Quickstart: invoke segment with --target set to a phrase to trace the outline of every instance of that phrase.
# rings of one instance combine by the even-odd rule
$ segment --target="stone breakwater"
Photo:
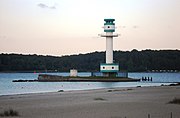
[[[17,80],[13,80],[13,82],[136,82],[141,80],[139,79],[126,78],[114,77],[92,77],[94,76],[86,77],[68,77],[67,75],[67,77],[55,75],[39,74],[37,79],[31,80],[21,80],[23,79]]]
[[[141,80],[139,79],[126,78],[114,77],[110,77],[112,78],[106,77],[92,77],[94,76],[86,77],[66,77],[55,75],[40,74],[38,77],[38,81],[43,82],[62,82],[60,81],[65,82],[66,80],[66,82],[70,81],[68,82],[136,82]]]

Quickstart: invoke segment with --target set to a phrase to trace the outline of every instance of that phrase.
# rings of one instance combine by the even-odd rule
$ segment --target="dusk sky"
[[[54,55],[58,56],[92,52],[97,51],[105,51],[105,38],[98,37],[98,34],[103,33],[104,18],[114,18],[117,29],[116,28],[116,33],[120,34],[119,38],[114,38],[114,50],[130,51],[133,49],[141,50],[150,49],[154,49],[158,50],[163,49],[180,49],[180,0],[0,0],[0,53],[34,54],[43,55]]]

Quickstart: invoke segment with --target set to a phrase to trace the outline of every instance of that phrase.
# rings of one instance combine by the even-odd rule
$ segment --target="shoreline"
[[[66,118],[109,118],[120,118],[124,117],[131,118],[147,118],[148,113],[149,114],[154,117],[157,116],[166,118],[170,118],[169,115],[172,111],[173,118],[178,118],[180,115],[179,111],[180,105],[176,104],[169,104],[168,102],[175,98],[180,98],[180,86],[150,86],[146,87],[138,87],[108,88],[89,90],[68,91],[43,93],[21,94],[4,96],[0,96],[0,112],[7,109],[11,108],[16,111],[20,114],[19,118],[40,118],[44,117],[59,118],[59,117]]]
[[[8,94],[3,94],[1,95],[0,93],[0,97],[3,96],[7,96],[20,95],[35,94],[41,93],[39,94],[48,93],[55,93],[59,91],[67,92],[72,91],[84,91],[95,90],[108,89],[115,88],[113,89],[117,88],[121,89],[119,88],[132,88],[147,87],[154,87],[167,86],[171,86],[171,85],[175,86],[179,86],[180,84],[180,82],[161,82],[157,83],[159,82],[155,82],[152,84],[156,83],[157,84],[161,84],[159,85],[144,85],[130,86],[115,87],[105,88],[97,88],[93,89],[95,88],[89,89],[82,89],[70,90],[66,90],[60,89],[56,91],[39,91],[35,92],[23,93],[14,93],[10,94],[12,93]],[[149,82],[144,82],[147,83]]]
[[[126,89],[145,88],[149,88],[164,87],[172,87],[169,85],[161,85],[159,86],[141,86],[127,87],[118,87],[104,88],[91,89],[77,90],[62,90],[47,92],[39,92],[35,93],[37,92],[27,93],[12,94],[2,95],[0,95],[0,98],[3,97],[19,96],[29,95],[31,96],[36,95],[49,94],[64,93],[75,93],[84,92],[99,91],[113,90],[113,89],[117,90],[115,89],[124,89],[122,90]],[[180,87],[179,83],[176,83],[174,87],[178,86]]]
[[[118,89],[123,88],[132,88],[147,87],[156,87],[165,86],[176,85],[174,86],[178,85],[176,86],[180,85],[180,82],[158,82],[160,83],[154,82],[157,84],[162,84],[160,85],[144,85],[130,86],[115,87],[105,88],[97,88],[93,89],[95,88],[89,89],[82,89],[76,90],[78,89],[74,90],[66,90],[60,89],[56,91],[44,91],[40,92],[42,91],[36,92],[22,93],[17,93],[7,94],[3,94],[1,95],[0,93],[0,97],[4,96],[8,96],[21,95],[34,94],[38,94],[51,93],[55,93],[59,91],[68,92],[73,91],[71,92],[80,91],[89,91],[94,90],[109,89],[113,89],[120,88]],[[147,83],[149,82],[144,82]]]

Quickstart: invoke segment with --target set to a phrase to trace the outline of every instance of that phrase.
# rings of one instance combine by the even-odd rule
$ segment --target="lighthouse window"
[[[110,26],[107,27],[110,28]]]
[[[105,69],[105,67],[102,68]]]
[[[111,68],[114,69],[114,67]]]

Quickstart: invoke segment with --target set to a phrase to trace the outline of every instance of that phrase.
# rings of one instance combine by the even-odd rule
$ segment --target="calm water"
[[[146,86],[159,86],[162,84],[169,84],[169,82],[180,82],[180,73],[129,73],[129,77],[134,78],[151,77],[153,78],[153,82],[19,82],[21,83],[12,82],[12,80],[24,79],[28,79],[28,80],[32,79],[37,79],[39,73],[0,73],[0,95],[20,94],[26,93],[30,93],[49,92],[55,92],[59,90],[69,91],[70,90],[80,90],[95,89],[104,88],[123,87],[127,87]],[[53,74],[67,76],[70,74],[68,73],[50,73],[48,74]],[[90,73],[79,73],[79,76],[90,76]]]

